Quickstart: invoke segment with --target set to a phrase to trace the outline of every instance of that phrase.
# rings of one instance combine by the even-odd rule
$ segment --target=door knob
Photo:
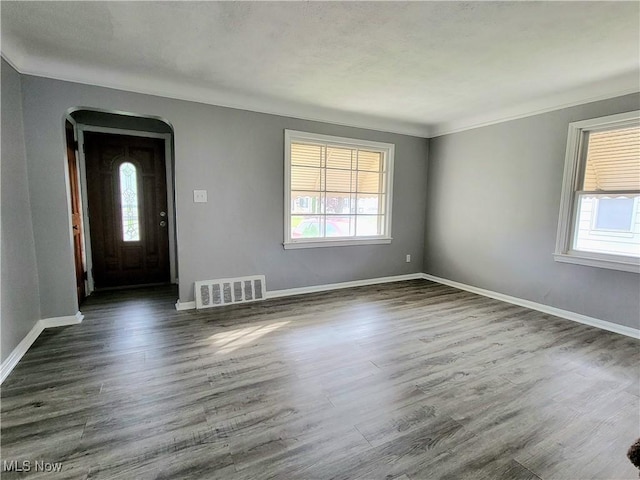
[[[162,211],[161,210],[160,215],[161,217],[165,217],[166,216],[166,212]]]
[[[166,223],[164,220],[160,222],[160,226],[163,227],[167,226],[166,225]]]

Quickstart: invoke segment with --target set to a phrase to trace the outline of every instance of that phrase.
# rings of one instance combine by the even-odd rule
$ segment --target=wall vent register
[[[256,275],[253,276],[199,281],[195,282],[195,300],[197,309],[209,308],[219,306],[257,301],[265,299],[265,275]]]

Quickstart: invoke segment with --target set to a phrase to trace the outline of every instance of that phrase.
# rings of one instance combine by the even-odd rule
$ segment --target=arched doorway
[[[74,249],[76,260],[76,274],[79,287],[81,274],[87,295],[96,289],[128,288],[146,285],[177,283],[177,262],[176,249],[173,166],[173,129],[166,121],[157,118],[80,108],[69,113],[68,118],[73,124],[76,139],[77,173],[72,172],[70,154],[70,184],[73,188],[73,178],[77,178],[79,187],[80,225],[74,220],[73,230],[81,229],[84,239],[80,242],[74,235]],[[71,205],[74,205],[74,193],[71,187]],[[84,268],[78,268],[78,259],[82,260]]]

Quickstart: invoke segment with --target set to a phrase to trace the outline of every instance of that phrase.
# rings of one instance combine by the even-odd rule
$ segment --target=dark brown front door
[[[96,288],[114,287],[147,284],[166,283],[170,282],[166,176],[163,139],[86,132],[84,139],[87,171],[89,219],[91,238],[94,283]]]
[[[83,255],[83,232],[82,227],[80,193],[78,169],[76,150],[76,145],[73,125],[67,120],[65,124],[66,141],[68,164],[70,187],[70,199],[72,218],[72,226],[77,295],[79,306],[86,296],[85,285],[85,271]]]

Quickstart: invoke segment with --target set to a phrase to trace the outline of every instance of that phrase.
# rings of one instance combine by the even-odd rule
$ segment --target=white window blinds
[[[621,191],[640,191],[640,127],[634,127],[598,132],[589,132],[584,182],[582,190],[588,192],[606,191],[610,192]]]
[[[369,151],[320,145],[313,145],[297,143],[291,143],[291,190],[306,191],[323,191],[347,193],[384,193],[384,183],[381,176],[384,172],[383,159],[382,153]]]

